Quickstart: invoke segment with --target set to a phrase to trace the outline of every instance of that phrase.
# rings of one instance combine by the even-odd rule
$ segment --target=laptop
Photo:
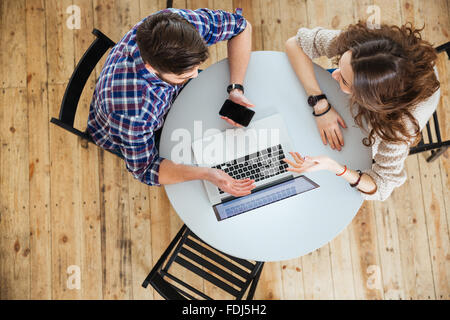
[[[318,184],[305,176],[295,172],[287,171],[288,164],[281,160],[287,157],[289,151],[293,151],[283,118],[277,113],[253,122],[246,128],[228,129],[224,131],[206,135],[192,142],[192,148],[195,161],[198,166],[202,166],[220,169],[236,179],[250,178],[255,180],[255,187],[250,194],[242,197],[235,197],[227,193],[208,181],[203,180],[207,195],[216,215],[216,218],[220,221],[293,196],[318,188]]]

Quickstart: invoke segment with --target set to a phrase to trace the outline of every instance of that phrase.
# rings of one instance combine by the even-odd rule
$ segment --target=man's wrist
[[[198,175],[200,180],[204,180],[211,181],[212,175],[212,168],[204,167],[198,167],[199,171]]]
[[[243,94],[244,92],[244,88],[242,84],[238,83],[232,83],[227,87],[227,91],[229,94],[233,91],[237,89],[239,89]]]
[[[234,92],[238,92],[242,94],[244,94],[243,90],[239,89],[240,88],[236,88],[232,90],[229,92],[229,96],[230,95]]]

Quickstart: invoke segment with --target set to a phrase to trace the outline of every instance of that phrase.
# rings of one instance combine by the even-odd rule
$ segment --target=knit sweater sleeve
[[[377,187],[376,192],[372,195],[361,193],[364,200],[376,200],[383,201],[387,199],[395,188],[401,186],[406,180],[406,172],[404,169],[404,163],[409,153],[409,144],[404,143],[400,144],[389,143],[384,141],[381,141],[378,146],[378,150],[373,156],[375,163],[373,164],[371,169],[365,171],[364,173],[369,175],[374,181]]]
[[[333,39],[338,36],[341,31],[339,30],[335,30],[325,29],[321,27],[317,27],[312,29],[304,28],[299,28],[297,33],[295,37],[297,43],[308,56],[312,59],[318,58],[322,56],[326,56],[330,58],[334,57],[336,54],[333,49],[330,45]]]

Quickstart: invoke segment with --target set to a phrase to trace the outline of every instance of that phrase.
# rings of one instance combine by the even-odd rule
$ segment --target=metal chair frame
[[[450,144],[450,140],[442,141],[439,123],[438,118],[436,110],[433,114],[434,128],[435,135],[436,137],[436,141],[433,140],[432,129],[429,121],[427,122],[426,127],[426,131],[428,139],[428,143],[424,143],[423,135],[424,133],[422,130],[422,138],[420,142],[417,146],[411,148],[409,154],[411,155],[427,151],[431,151],[431,155],[426,159],[427,162],[431,162],[435,160],[447,150]],[[447,54],[450,61],[450,41],[444,44],[437,47],[436,48],[437,53],[444,52],[444,50]]]
[[[145,289],[150,284],[163,298],[170,300],[179,300],[196,299],[194,295],[207,300],[213,300],[207,295],[170,272],[170,267],[175,263],[208,281],[229,294],[239,300],[243,299],[248,289],[246,300],[252,299],[265,262],[253,262],[228,255],[212,248],[195,235],[185,224],[177,234],[148,275],[142,285]],[[166,279],[171,279],[173,283],[167,281]]]

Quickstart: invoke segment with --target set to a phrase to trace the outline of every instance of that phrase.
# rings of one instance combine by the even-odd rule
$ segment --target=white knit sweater
[[[361,193],[364,200],[378,200],[383,201],[387,199],[395,188],[403,184],[406,180],[406,173],[404,169],[404,162],[409,153],[410,144],[399,144],[383,141],[379,136],[375,135],[375,141],[372,147],[372,156],[375,161],[371,169],[365,171],[365,173],[371,176],[377,185],[377,191],[371,195]],[[313,59],[323,56],[332,58],[334,54],[331,50],[330,43],[342,31],[338,30],[329,30],[318,27],[313,29],[304,28],[300,28],[296,36],[297,43],[308,56]],[[431,97],[417,105],[412,114],[418,120],[421,131],[436,109],[440,98],[440,90],[437,90]],[[436,77],[438,76],[436,66],[435,68]]]

